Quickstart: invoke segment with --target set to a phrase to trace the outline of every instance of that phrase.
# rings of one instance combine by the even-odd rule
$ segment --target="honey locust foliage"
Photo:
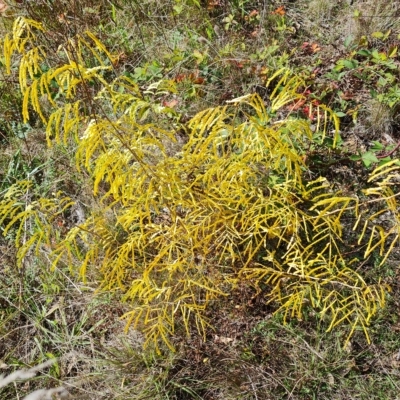
[[[175,92],[173,82],[161,81],[143,93],[135,82],[123,75],[106,80],[103,71],[112,69],[113,57],[90,31],[60,47],[66,63],[51,67],[44,47],[37,43],[36,30],[45,32],[40,23],[18,18],[11,35],[5,39],[4,51],[9,73],[12,59],[18,66],[25,118],[29,119],[28,106],[33,107],[46,126],[48,142],[76,143],[76,165],[89,171],[93,179],[93,194],[101,199],[101,208],[90,213],[85,222],[61,233],[54,228],[52,217],[70,205],[69,198],[44,199],[26,195],[28,183],[20,182],[9,189],[0,204],[2,222],[6,221],[5,235],[15,226],[20,263],[29,255],[50,249],[53,267],[66,262],[85,279],[88,270],[99,270],[102,290],[120,291],[132,309],[126,313],[127,325],[138,327],[146,334],[146,344],[164,342],[172,349],[171,337],[177,326],[183,326],[188,335],[194,328],[204,335],[208,324],[204,311],[213,301],[231,295],[239,283],[252,287],[269,302],[277,303],[285,318],[302,318],[305,308],[312,306],[329,324],[328,331],[344,322],[350,326],[349,337],[360,326],[368,337],[367,328],[371,319],[385,302],[386,287],[378,281],[369,285],[358,272],[364,259],[349,259],[345,238],[346,230],[354,229],[359,235],[358,247],[365,250],[364,260],[374,251],[379,251],[384,261],[399,240],[399,206],[394,188],[398,180],[399,167],[394,162],[378,168],[371,176],[372,187],[365,191],[365,201],[334,192],[326,179],[309,180],[305,154],[311,143],[313,133],[308,122],[288,116],[280,121],[271,120],[270,114],[302,98],[299,92],[304,83],[283,69],[269,80],[278,80],[268,111],[259,95],[250,94],[231,101],[225,106],[207,109],[194,116],[186,127],[188,139],[185,145],[177,145],[175,129],[162,127],[159,115],[169,110],[153,102],[151,94]],[[325,134],[329,126],[338,127],[337,117],[328,108],[318,107],[317,129]],[[393,216],[389,231],[376,222],[385,211]],[[89,66],[85,64],[84,53],[93,55],[97,64]],[[50,90],[50,82],[56,82],[59,95],[56,100]],[[79,98],[89,87],[97,89],[90,98]],[[44,98],[52,104],[46,116],[41,103]],[[356,221],[353,227],[345,225],[349,215]],[[91,107],[82,108],[82,102],[90,100]]]

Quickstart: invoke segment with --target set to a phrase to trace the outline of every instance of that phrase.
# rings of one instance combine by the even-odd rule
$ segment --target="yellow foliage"
[[[81,225],[72,228],[62,240],[57,238],[52,255],[54,265],[62,261],[76,267],[84,280],[88,268],[97,269],[101,275],[101,289],[120,291],[132,308],[125,316],[127,324],[142,328],[148,344],[163,341],[172,349],[171,336],[179,323],[189,335],[193,327],[204,335],[208,324],[204,312],[211,301],[230,295],[240,282],[252,287],[269,302],[277,303],[285,318],[301,318],[306,308],[313,307],[321,317],[329,320],[328,331],[345,321],[350,327],[350,335],[360,326],[368,337],[367,328],[371,319],[384,304],[387,288],[382,283],[368,284],[357,271],[360,260],[351,260],[345,255],[344,234],[344,216],[354,215],[357,221],[353,228],[360,232],[359,244],[367,243],[365,257],[378,248],[384,262],[398,240],[399,214],[396,194],[390,189],[397,177],[398,167],[393,163],[376,170],[370,178],[377,186],[366,191],[367,203],[381,205],[371,216],[361,211],[361,200],[356,197],[344,197],[332,190],[330,184],[323,177],[307,182],[305,154],[312,140],[313,132],[308,122],[290,117],[278,122],[271,120],[270,113],[301,97],[299,90],[305,83],[285,70],[277,71],[280,80],[271,97],[271,109],[267,110],[262,99],[255,93],[231,101],[225,106],[207,109],[194,116],[186,127],[189,134],[188,142],[176,151],[175,129],[166,129],[153,122],[152,117],[164,111],[146,99],[135,82],[123,75],[108,83],[102,75],[114,58],[94,35],[86,33],[92,44],[82,37],[75,38],[75,45],[64,49],[69,62],[38,73],[40,57],[46,57],[44,50],[35,47],[33,28],[42,29],[36,22],[19,20],[10,39],[6,37],[5,52],[8,68],[14,51],[22,54],[19,69],[25,120],[30,104],[46,125],[49,145],[53,140],[67,144],[72,134],[77,143],[76,162],[78,168],[85,168],[93,178],[93,195],[101,197],[102,209],[93,211]],[[5,235],[15,226],[20,263],[34,245],[36,250],[56,237],[50,216],[69,206],[69,200],[63,198],[28,200],[24,198],[25,182],[11,187],[0,204],[1,222],[6,221]],[[104,115],[81,112],[82,99],[77,98],[77,90],[92,80],[100,88],[91,100],[107,111]],[[325,134],[330,124],[337,130],[339,121],[331,110],[322,106],[318,110],[317,130]],[[382,210],[389,210],[395,218],[389,232],[375,222]],[[162,81],[148,89],[148,93],[175,92],[173,82]],[[54,79],[65,102],[55,102],[50,98],[49,85]],[[53,106],[49,118],[45,116],[40,103],[40,96],[47,97]],[[93,54],[99,65],[86,67],[82,53],[85,49]],[[23,36],[19,29],[25,29],[29,34]],[[24,231],[27,220],[32,228]],[[23,233],[28,240],[20,240]]]

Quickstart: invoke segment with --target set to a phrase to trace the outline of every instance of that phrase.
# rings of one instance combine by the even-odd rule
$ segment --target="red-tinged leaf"
[[[2,13],[6,11],[8,7],[8,5],[3,2],[0,2],[0,13]],[[19,3],[21,2],[16,1]]]
[[[299,100],[293,104],[290,108],[294,111],[299,109],[302,108],[305,103],[305,101],[306,100],[303,99]]]
[[[184,74],[179,74],[175,76],[174,80],[177,82],[181,82],[185,80],[186,79],[187,79],[186,75]]]
[[[222,6],[222,2],[219,0],[209,0],[207,3],[207,9],[209,10],[213,10],[214,8]]]
[[[279,7],[272,12],[272,14],[283,16],[286,14],[285,7],[283,6],[281,6]]]
[[[321,50],[321,48],[317,45],[319,44],[313,43],[311,46],[311,48],[313,52],[314,53],[315,53]]]
[[[340,94],[340,97],[345,100],[350,100],[354,98],[354,94],[352,92],[348,91],[345,92]]]
[[[173,108],[179,103],[178,100],[174,99],[173,99],[169,101],[165,101],[162,103],[164,107]]]

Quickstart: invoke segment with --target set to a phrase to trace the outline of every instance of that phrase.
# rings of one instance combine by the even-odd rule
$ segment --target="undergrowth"
[[[102,277],[100,285],[104,290],[120,290],[125,300],[132,302],[133,310],[125,315],[129,325],[142,326],[149,342],[157,345],[160,338],[173,350],[170,338],[178,322],[182,322],[189,336],[193,325],[205,336],[208,323],[202,315],[209,302],[220,296],[228,296],[240,281],[254,287],[271,301],[279,304],[285,315],[301,319],[304,304],[309,303],[330,321],[329,330],[343,321],[351,324],[350,336],[359,324],[366,333],[371,318],[385,302],[385,285],[367,284],[355,269],[362,260],[345,258],[341,218],[351,210],[356,220],[353,230],[360,226],[359,246],[366,244],[365,257],[378,247],[385,261],[398,238],[396,222],[388,233],[374,221],[387,207],[368,216],[360,208],[363,204],[383,202],[398,219],[396,197],[391,188],[398,166],[395,161],[377,169],[371,179],[379,181],[379,186],[367,190],[366,195],[378,197],[373,200],[362,200],[332,192],[325,179],[305,180],[305,152],[311,145],[313,133],[308,122],[287,116],[285,120],[273,121],[270,116],[289,103],[294,104],[301,99],[302,80],[283,70],[270,77],[267,83],[279,79],[270,97],[271,104],[268,111],[259,95],[248,95],[229,101],[231,105],[209,109],[197,114],[186,125],[187,143],[176,149],[174,131],[163,129],[156,117],[171,111],[149,100],[160,93],[167,94],[175,92],[174,82],[163,80],[149,86],[145,97],[135,82],[123,75],[108,82],[103,73],[111,69],[114,58],[91,32],[79,36],[61,51],[69,63],[49,67],[45,50],[35,46],[36,32],[43,31],[42,24],[19,17],[15,22],[12,35],[6,36],[4,46],[6,65],[9,74],[13,52],[20,53],[19,77],[25,123],[29,121],[29,106],[36,111],[45,125],[48,143],[68,143],[70,135],[77,144],[76,157],[77,168],[85,167],[93,178],[93,195],[98,196],[100,184],[106,187],[101,198],[102,208],[87,217],[86,222],[69,229],[62,239],[54,226],[54,220],[74,204],[70,198],[57,194],[51,198],[32,197],[30,180],[17,182],[6,191],[0,207],[5,236],[14,232],[18,264],[21,268],[28,252],[38,256],[43,246],[50,248],[54,266],[61,262],[79,269],[80,276],[85,279],[86,271],[96,265]],[[338,118],[332,111],[317,105],[318,121],[315,131],[325,135],[330,120],[338,130]],[[43,96],[49,104],[48,118],[39,100]],[[77,95],[80,91],[87,97],[86,111]],[[88,66],[83,54],[92,56],[97,64]],[[51,85],[57,89],[57,100],[50,91]],[[66,105],[56,106],[65,97]],[[96,110],[108,110],[101,115]]]
[[[152,7],[166,14],[162,5],[130,5],[135,12],[130,23],[139,32],[135,45],[142,50],[135,61],[126,26],[118,26],[125,4],[73,7],[64,13],[57,9],[57,23],[48,18],[48,2],[25,8],[26,16],[12,16],[13,26],[3,39],[5,80],[16,92],[4,100],[20,108],[17,125],[4,122],[4,142],[11,146],[10,135],[18,128],[17,138],[25,147],[12,155],[1,186],[0,227],[4,237],[4,247],[11,248],[20,282],[19,294],[6,303],[8,316],[27,307],[26,317],[39,325],[46,321],[41,333],[52,340],[24,363],[41,363],[46,355],[70,364],[65,349],[52,353],[69,336],[73,355],[84,330],[85,345],[90,345],[97,364],[112,362],[122,383],[141,389],[139,396],[210,398],[253,398],[261,395],[260,377],[271,376],[270,384],[277,396],[306,398],[312,393],[329,397],[338,388],[336,382],[353,371],[353,366],[343,367],[354,343],[366,349],[377,332],[373,321],[380,321],[397,292],[390,264],[397,255],[399,235],[397,147],[374,141],[376,147],[350,155],[341,137],[339,119],[356,123],[361,107],[348,96],[336,95],[334,83],[341,77],[379,86],[376,99],[395,111],[397,100],[384,94],[387,83],[396,79],[392,71],[398,51],[392,45],[384,56],[366,48],[374,41],[365,39],[345,44],[350,54],[337,60],[331,71],[297,67],[299,51],[312,58],[322,49],[312,42],[295,51],[276,44],[286,36],[294,40],[296,29],[283,6],[253,10],[247,2],[207,3],[204,9],[198,3],[174,2],[170,26],[157,26],[158,36],[150,31]],[[52,296],[59,297],[60,287],[50,284],[50,275],[60,273],[80,292],[79,285],[111,295],[128,333],[137,330],[145,335],[133,345],[109,344],[104,331],[100,305],[96,310],[97,322],[82,312],[80,323],[70,325],[60,303],[48,311]],[[346,190],[322,167],[328,158],[327,166],[362,162],[365,168],[355,191]],[[308,334],[296,333],[289,347],[307,349],[305,357],[297,355],[290,368],[275,366],[268,346],[304,328]],[[51,271],[40,291],[53,293],[43,302],[32,295],[42,318],[37,319],[28,298],[21,292],[32,269]],[[70,159],[60,168],[73,174],[74,183],[65,183],[51,157],[43,166],[30,137],[34,130],[49,152]],[[246,47],[237,45],[241,34],[260,40],[269,25],[274,36],[267,46],[246,57]],[[180,19],[192,19],[192,8],[202,8],[202,36],[179,23]],[[201,371],[213,371],[212,355],[216,347],[223,385],[209,381]],[[224,333],[225,321],[236,319],[246,327],[245,334]],[[318,338],[330,335],[337,359],[318,345]],[[144,382],[154,368],[163,371],[152,391]],[[261,366],[267,359],[279,373],[276,379]],[[126,367],[136,369],[141,379],[131,380],[124,375]],[[82,29],[78,11],[92,15]],[[100,23],[96,11],[113,19],[111,24]],[[378,85],[372,74],[385,73],[385,82]],[[152,49],[159,59],[148,57],[149,43],[158,44]],[[245,314],[254,307],[259,311],[246,322]],[[221,80],[231,73],[230,90]],[[84,197],[78,194],[77,186],[86,184]],[[58,309],[61,318],[45,320]],[[210,88],[216,88],[220,98],[212,98]],[[331,86],[320,85],[323,73]],[[121,40],[121,44],[111,41],[108,32]],[[76,387],[84,388],[89,383],[81,381]],[[282,357],[290,357],[283,346]],[[242,82],[234,75],[243,72]],[[21,155],[31,154],[27,163]],[[247,368],[248,380],[241,378]]]

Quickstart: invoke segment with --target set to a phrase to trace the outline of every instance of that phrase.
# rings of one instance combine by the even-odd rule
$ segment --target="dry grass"
[[[95,293],[98,279],[97,271],[92,272],[86,285],[66,266],[49,271],[45,251],[38,257],[31,256],[22,270],[16,269],[15,252],[9,236],[0,240],[0,368],[4,379],[0,383],[0,399],[20,399],[61,398],[67,391],[71,399],[174,400],[199,399],[209,400],[354,399],[397,399],[400,391],[399,286],[398,259],[392,259],[379,269],[379,256],[370,257],[363,267],[371,280],[378,276],[393,287],[387,307],[374,322],[371,329],[372,344],[368,346],[361,332],[357,332],[348,347],[342,347],[346,332],[326,333],[327,323],[319,322],[311,309],[304,321],[292,321],[286,326],[279,315],[272,316],[275,307],[265,305],[263,299],[243,289],[234,294],[223,307],[217,302],[209,311],[215,329],[209,331],[205,340],[197,335],[175,338],[176,354],[164,348],[161,356],[151,349],[144,351],[141,346],[143,339],[137,331],[123,332],[124,325],[119,318],[126,310],[117,293]],[[357,40],[374,32],[392,30],[387,45],[393,44],[400,33],[400,5],[394,0],[335,2],[325,0],[272,2],[222,1],[221,6],[196,8],[189,2],[140,2],[119,0],[112,9],[110,1],[58,2],[10,2],[9,8],[0,2],[0,13],[6,11],[2,32],[8,31],[12,17],[23,14],[41,18],[51,25],[55,42],[71,35],[74,30],[94,29],[111,50],[121,54],[117,69],[121,72],[135,74],[135,68],[144,68],[156,61],[161,77],[171,78],[196,73],[205,81],[181,80],[175,108],[187,119],[205,107],[218,105],[234,97],[256,90],[262,92],[267,103],[268,94],[263,85],[265,68],[273,70],[288,66],[303,73],[308,68],[319,67],[322,71],[311,85],[319,94],[332,83],[325,75],[338,60],[349,55],[343,44],[348,35]],[[46,148],[40,122],[26,133],[21,125],[20,106],[15,77],[7,77],[2,70],[0,77],[0,192],[16,180],[26,178],[32,171],[39,191],[46,193],[61,189],[82,204],[83,209],[97,206],[88,196],[89,180],[76,174],[72,155],[62,146],[51,149]],[[357,123],[343,123],[341,135],[353,144],[352,151],[368,148],[370,140],[397,141],[397,108],[389,108],[370,96],[367,83],[354,89],[353,81],[345,76],[338,84],[347,90],[356,90],[360,97],[361,106]],[[333,167],[324,172],[340,186],[345,179],[352,181],[354,194],[365,181],[360,166],[346,171],[350,164]],[[286,8],[287,28],[277,28],[277,17],[273,13],[282,3]],[[300,49],[304,42],[319,43],[321,51],[312,55]],[[146,72],[139,83],[143,89],[156,79]],[[244,19],[255,8],[259,14],[258,23]],[[238,23],[226,29],[224,19],[232,14]],[[346,157],[328,150],[326,159]],[[278,47],[272,55],[265,50],[269,45]],[[330,105],[337,105],[337,98],[331,96]],[[356,9],[361,10],[361,17],[353,18]],[[205,57],[201,60],[195,57],[195,50]],[[176,4],[183,8],[171,12]],[[64,13],[68,23],[59,18]],[[371,46],[381,45],[376,40]]]

